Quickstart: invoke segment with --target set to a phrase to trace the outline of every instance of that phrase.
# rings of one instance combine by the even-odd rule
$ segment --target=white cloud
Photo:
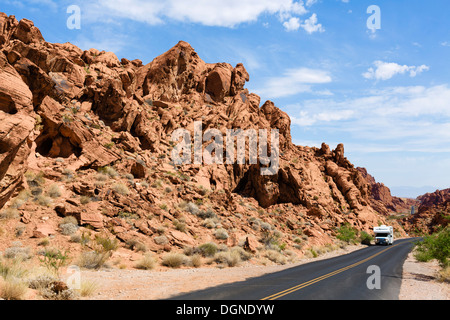
[[[307,33],[311,34],[315,32],[323,32],[325,31],[322,25],[318,23],[318,19],[316,14],[314,13],[309,19],[305,20],[305,21],[301,26]]]
[[[306,100],[300,104],[286,105],[286,110],[291,117],[293,125],[297,125],[306,129],[310,128],[322,132],[332,132],[333,136],[346,137],[351,137],[352,143],[370,146],[371,150],[382,150],[388,146],[399,151],[422,152],[450,152],[450,85],[438,85],[429,87],[420,86],[400,87],[392,87],[380,90],[372,90],[364,93],[359,97],[340,100],[332,98]],[[363,147],[358,151],[365,151]]]
[[[79,0],[83,3],[84,12],[92,18],[102,19],[115,18],[124,18],[146,23],[152,25],[162,24],[170,20],[177,21],[196,23],[208,26],[233,27],[243,23],[254,22],[263,14],[278,15],[282,21],[289,19],[294,15],[302,15],[308,13],[303,1],[287,0],[271,1],[273,0],[231,0],[227,1],[215,0],[196,0],[192,1],[180,0],[169,0],[165,1],[153,0]]]
[[[363,73],[363,77],[367,79],[384,80],[388,80],[398,74],[402,74],[409,73],[410,77],[415,77],[419,74],[425,71],[429,71],[429,67],[425,65],[417,66],[400,65],[396,63],[392,63],[380,61],[375,61],[374,64],[375,68],[369,68],[367,72]]]
[[[270,78],[261,89],[255,91],[260,94],[272,98],[276,98],[289,96],[304,92],[311,92],[311,86],[315,84],[323,84],[331,82],[332,78],[327,71],[307,68],[288,69],[282,76]]]
[[[173,21],[194,23],[208,26],[234,28],[241,24],[255,22],[263,15],[276,15],[287,31],[295,31],[302,28],[310,34],[317,31],[323,32],[323,26],[317,23],[317,13],[313,15],[302,23],[299,17],[308,13],[308,9],[315,4],[318,0],[280,0],[276,1],[270,0],[231,0],[227,1],[215,0],[195,0],[191,1],[181,0],[169,0],[165,1],[151,0],[77,0],[83,9],[83,17],[88,22],[109,22],[121,19],[128,19],[153,25],[159,25]]]
[[[296,17],[291,17],[289,20],[284,22],[283,25],[287,31],[295,31],[299,29],[300,25],[300,19]]]

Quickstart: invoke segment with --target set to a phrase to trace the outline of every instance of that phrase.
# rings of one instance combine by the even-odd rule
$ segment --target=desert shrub
[[[21,223],[19,224],[15,227],[15,235],[16,237],[20,237],[25,231],[26,229],[26,225]]]
[[[178,268],[185,263],[186,263],[187,260],[185,255],[180,253],[169,253],[165,255],[162,260],[162,265],[173,268]]]
[[[80,203],[84,205],[85,204],[87,204],[91,202],[91,197],[87,196],[81,196],[80,199]]]
[[[191,256],[190,261],[190,265],[197,268],[201,266],[202,264],[202,259],[201,255],[197,254],[195,254]]]
[[[136,265],[136,268],[144,270],[150,270],[155,268],[156,264],[156,260],[151,255],[147,254],[143,256],[143,258],[138,261]]]
[[[445,266],[447,267],[441,268],[443,269],[438,272],[438,280],[442,282],[445,282],[449,283],[450,281],[450,266]]]
[[[178,231],[185,232],[187,227],[186,224],[187,223],[182,222],[178,221],[180,220],[174,219],[173,224]]]
[[[240,254],[236,251],[223,251],[225,252],[220,252],[215,255],[213,260],[217,263],[226,265],[230,267],[234,267],[238,265],[241,261],[241,259]]]
[[[71,181],[74,177],[75,176],[75,172],[70,169],[66,168],[67,169],[64,169],[62,173],[64,177],[63,176],[63,180],[67,181]]]
[[[28,171],[25,173],[25,177],[30,187],[37,187],[43,185],[45,182],[44,174],[42,171],[38,173],[37,174],[30,171]]]
[[[53,184],[49,187],[48,194],[51,198],[59,198],[62,194],[62,192],[60,188],[57,184]]]
[[[96,180],[102,182],[107,181],[110,177],[109,175],[101,173],[98,173],[96,176]]]
[[[78,231],[78,226],[75,225],[70,223],[66,223],[68,224],[63,224],[59,225],[60,230],[63,235],[72,235]]]
[[[361,244],[368,245],[370,245],[372,240],[373,240],[373,236],[372,236],[366,232],[365,231],[361,231],[360,236],[359,236]]]
[[[32,196],[30,191],[28,190],[23,190],[19,192],[18,196],[11,201],[10,208],[15,209],[19,209],[22,205],[26,203],[31,196]]]
[[[133,238],[134,239],[131,239],[126,242],[126,246],[130,249],[133,250],[145,252],[147,251],[147,246],[143,243],[138,240]]]
[[[98,285],[96,282],[92,281],[86,281],[86,280],[81,282],[80,295],[82,297],[88,297],[93,295],[98,289]]]
[[[100,173],[108,176],[112,178],[114,178],[118,176],[118,174],[116,170],[112,167],[108,166],[100,168],[98,170],[99,174]]]
[[[283,264],[283,265],[287,263],[287,260],[285,256],[279,252],[275,250],[269,249],[271,250],[267,250],[264,255],[270,260],[278,264]]]
[[[212,229],[216,227],[216,224],[215,219],[208,218],[206,219],[202,222],[202,226],[203,226],[209,229]]]
[[[24,276],[28,273],[27,269],[24,268],[23,265],[20,260],[15,260],[11,261],[11,260],[4,261],[0,259],[0,276],[4,279],[6,279],[10,277],[15,278],[21,278]]]
[[[205,243],[199,246],[198,249],[203,256],[208,257],[212,257],[217,253],[218,249],[217,245],[215,243],[209,242],[211,243]]]
[[[49,207],[51,205],[52,201],[52,199],[51,198],[46,196],[42,194],[39,194],[35,199],[35,200],[38,204],[42,206]]]
[[[233,252],[237,253],[240,257],[241,260],[246,261],[251,259],[252,255],[251,253],[245,250],[241,247],[236,246],[236,247],[231,248],[230,251]]]
[[[199,210],[197,214],[197,216],[203,219],[212,218],[217,218],[217,214],[215,213],[213,209],[209,208],[205,209],[207,210]]]
[[[168,243],[169,242],[167,237],[163,235],[159,236],[154,237],[154,242],[159,245],[164,245]]]
[[[450,254],[450,227],[446,227],[445,229],[441,231],[431,235],[425,237],[422,242],[418,242],[416,245],[416,252],[415,257],[420,261],[428,261],[434,259],[438,261],[442,268],[448,267],[450,264],[449,258]]]
[[[11,259],[26,260],[30,259],[32,256],[31,249],[28,247],[22,247],[21,243],[19,242],[15,242],[12,247],[7,248],[4,252],[3,256],[8,259]]]
[[[69,257],[67,251],[63,252],[56,248],[46,248],[45,250],[42,258],[39,257],[39,261],[50,271],[59,278],[60,272],[61,267],[65,266],[68,262]]]
[[[76,263],[78,266],[89,269],[99,269],[103,266],[104,266],[106,262],[109,258],[111,253],[107,252],[87,251],[86,251],[81,254]]]
[[[173,191],[171,187],[170,186],[166,186],[164,190],[165,193],[171,193]]]
[[[356,237],[356,232],[354,228],[352,228],[349,224],[345,224],[343,225],[337,229],[337,233],[336,238],[345,242],[349,243],[354,241]]]
[[[38,242],[39,247],[40,246],[44,246],[44,247],[49,245],[50,243],[49,237],[48,239],[47,237],[42,239]]]
[[[95,238],[94,250],[90,251],[86,251],[82,253],[78,259],[77,264],[78,266],[90,269],[99,269],[106,264],[107,260],[111,257],[113,251],[117,250],[119,245],[118,240],[114,238],[113,239],[97,235]],[[82,239],[86,237],[83,233],[81,241],[86,241]]]
[[[189,202],[186,206],[186,211],[187,211],[192,214],[195,215],[197,215],[199,211],[199,209],[197,205],[195,203]]]
[[[121,195],[129,195],[130,192],[127,186],[121,183],[117,183],[112,186],[112,190],[117,193]]]
[[[0,212],[0,220],[3,219],[7,220],[8,219],[14,219],[19,217],[20,215],[18,210],[14,208],[7,208]]]
[[[215,231],[214,236],[215,234],[216,239],[223,240],[229,239],[227,238],[229,237],[228,233],[225,229],[221,228],[216,230]]]
[[[60,230],[61,228],[61,233],[64,235],[72,235],[77,232],[78,228],[78,222],[76,218],[72,216],[66,216],[59,225]]]
[[[28,286],[27,285],[23,280],[14,278],[9,278],[4,281],[4,282],[0,284],[0,298],[4,299],[5,300],[23,300],[28,290]]]
[[[75,292],[67,286],[67,284],[61,281],[57,278],[53,276],[46,275],[42,275],[35,278],[28,280],[28,286],[29,288],[37,290],[41,296],[45,299],[52,300],[73,300],[76,296]]]
[[[102,252],[111,252],[117,250],[119,245],[118,240],[115,238],[111,238],[99,236],[98,235],[95,237],[95,241],[98,246],[97,251]]]

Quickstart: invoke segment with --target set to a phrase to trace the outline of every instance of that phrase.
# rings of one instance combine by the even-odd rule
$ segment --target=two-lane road
[[[326,260],[309,263],[278,272],[240,282],[224,285],[175,297],[178,300],[306,300],[310,299],[319,300],[363,300],[384,299],[395,300],[399,297],[403,264],[416,239],[397,240],[392,246],[370,246],[352,253]]]

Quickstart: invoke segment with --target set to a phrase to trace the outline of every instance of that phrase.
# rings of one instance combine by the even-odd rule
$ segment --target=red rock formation
[[[390,189],[382,183],[378,183],[367,171],[365,168],[357,168],[367,182],[370,186],[371,202],[372,207],[378,212],[386,215],[394,213],[400,213],[411,212],[411,207],[418,204],[417,200],[413,199],[402,198],[396,197],[391,195]]]
[[[415,215],[404,219],[405,229],[411,232],[422,232],[428,234],[438,231],[440,228],[445,227],[450,223],[450,189],[446,189],[444,190],[438,190],[433,193],[428,193],[417,198],[420,204],[418,211]]]

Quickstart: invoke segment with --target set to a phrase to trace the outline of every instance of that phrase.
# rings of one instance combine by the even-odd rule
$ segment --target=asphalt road
[[[396,241],[390,246],[372,246],[341,256],[325,260],[318,261],[302,265],[278,272],[240,282],[233,283],[178,296],[173,299],[178,300],[381,300],[397,300],[399,295],[404,261],[418,239],[405,239]]]

